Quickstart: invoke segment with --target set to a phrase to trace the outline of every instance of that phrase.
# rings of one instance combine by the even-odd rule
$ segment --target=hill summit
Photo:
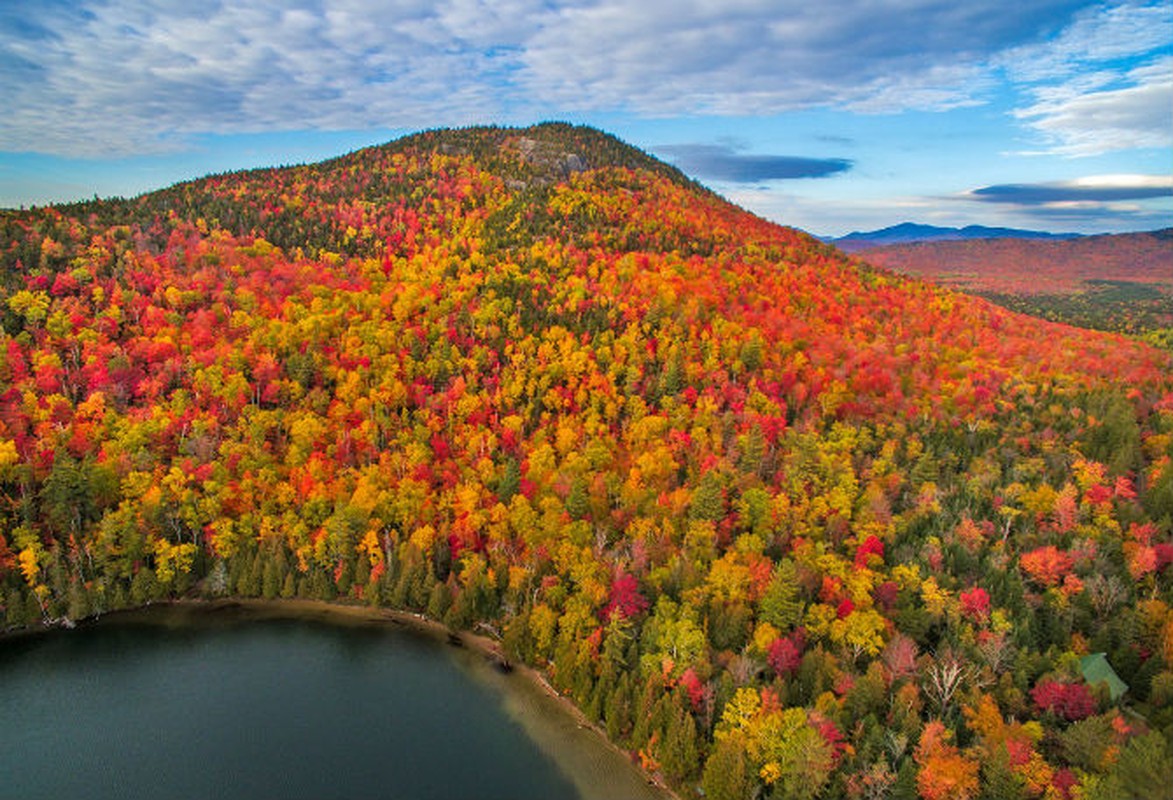
[[[555,125],[432,131],[316,164],[211,176],[138,197],[0,214],[0,584],[7,627],[25,627],[180,596],[308,597],[417,610],[460,630],[493,631],[506,658],[533,664],[651,773],[710,798],[863,796],[879,785],[908,796],[973,798],[989,787],[1018,786],[1038,797],[1083,783],[1109,788],[1170,759],[1173,618],[1167,566],[1173,559],[1173,368],[1168,355],[1127,339],[1048,324],[863,264],[804,234],[754,217],[637,150],[592,129]],[[1108,699],[1078,673],[1079,654],[1098,651],[1130,684],[1124,700]]]

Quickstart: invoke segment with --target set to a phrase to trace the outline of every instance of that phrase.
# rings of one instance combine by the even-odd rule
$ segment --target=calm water
[[[552,799],[581,797],[574,785],[508,712],[502,692],[461,665],[473,656],[412,633],[379,627],[341,626],[303,619],[240,620],[232,611],[175,617],[157,613],[76,630],[0,642],[0,796],[32,800],[36,798],[385,798],[397,800],[447,800],[451,798]]]

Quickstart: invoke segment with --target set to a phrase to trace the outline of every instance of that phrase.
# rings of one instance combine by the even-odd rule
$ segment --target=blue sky
[[[1173,1],[958,0],[640,0],[234,0],[6,0],[0,12],[0,207],[139,193],[211,172],[319,160],[425,128],[485,123],[522,124],[554,119],[596,125],[674,164],[741,205],[770,219],[828,236],[910,221],[943,225],[981,224],[1092,233],[1173,226]]]

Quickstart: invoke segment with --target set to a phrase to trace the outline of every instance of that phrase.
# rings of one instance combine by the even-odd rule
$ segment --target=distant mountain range
[[[839,238],[830,237],[823,239],[849,253],[880,246],[935,241],[956,241],[976,239],[1006,238],[1060,240],[1079,238],[1081,234],[1069,233],[1051,233],[1019,229],[970,225],[962,228],[944,227],[906,222],[878,230],[865,232],[854,232]]]

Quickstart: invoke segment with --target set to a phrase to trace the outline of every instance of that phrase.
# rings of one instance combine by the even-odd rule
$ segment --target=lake
[[[169,607],[117,615],[94,625],[0,641],[0,786],[5,796],[31,798],[384,798],[396,800],[601,798],[663,800],[667,795],[649,786],[624,757],[564,712],[557,702],[519,674],[503,674],[475,652],[384,622],[289,607],[228,605],[217,609]]]

